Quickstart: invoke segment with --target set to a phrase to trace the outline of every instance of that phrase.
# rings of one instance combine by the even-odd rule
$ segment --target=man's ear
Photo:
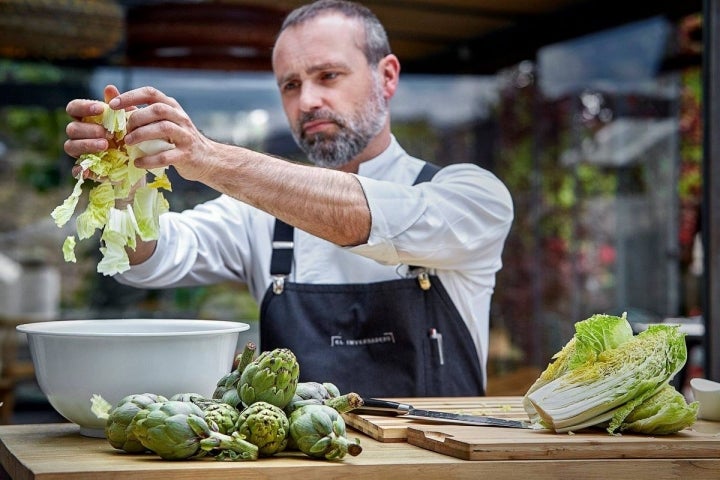
[[[384,95],[387,100],[393,97],[398,86],[400,70],[400,63],[398,58],[394,54],[390,54],[381,59],[377,67],[381,74]]]

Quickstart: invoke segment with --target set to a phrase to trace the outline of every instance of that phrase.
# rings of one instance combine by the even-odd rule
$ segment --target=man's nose
[[[311,111],[320,108],[322,105],[322,98],[321,89],[314,85],[305,83],[301,88],[300,101],[300,107],[302,111]]]

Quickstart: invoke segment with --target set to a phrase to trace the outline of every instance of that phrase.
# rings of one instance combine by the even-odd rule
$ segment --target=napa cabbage
[[[523,400],[526,411],[535,422],[557,432],[568,432],[595,426],[605,427],[609,433],[624,431],[672,433],[693,424],[697,415],[697,404],[688,405],[681,393],[672,397],[672,406],[663,409],[657,408],[657,402],[670,397],[670,390],[676,391],[669,383],[686,363],[687,351],[684,335],[676,325],[655,325],[634,336],[626,317],[594,316],[576,325],[576,334],[555,357],[555,362],[550,365],[528,391]]]
[[[65,261],[76,262],[74,250],[78,240],[88,239],[100,230],[102,245],[100,249],[102,256],[96,270],[105,275],[113,275],[130,269],[126,248],[135,249],[137,236],[144,240],[157,240],[159,233],[159,216],[169,210],[169,204],[160,190],[171,191],[171,185],[164,168],[147,170],[135,166],[134,159],[173,148],[174,145],[163,140],[150,140],[126,147],[122,141],[126,132],[127,124],[131,111],[115,110],[106,105],[102,115],[84,118],[83,120],[100,124],[115,138],[110,148],[102,152],[79,156],[77,163],[80,168],[73,190],[65,200],[50,213],[58,227],[62,227],[72,219],[84,190],[88,191],[86,208],[75,220],[77,238],[73,235],[66,238],[62,250]],[[127,199],[133,192],[135,188],[133,204],[123,209],[115,208],[116,200]],[[146,181],[148,174],[152,176],[152,180]],[[86,179],[89,173],[92,179]],[[88,183],[93,184],[86,189]]]
[[[604,351],[621,345],[633,337],[633,331],[624,313],[621,317],[605,314],[597,314],[575,324],[576,333],[562,349],[552,357],[552,361],[528,391],[528,394],[568,372],[587,362],[593,362]],[[523,399],[523,405],[533,421],[540,420],[527,394]]]

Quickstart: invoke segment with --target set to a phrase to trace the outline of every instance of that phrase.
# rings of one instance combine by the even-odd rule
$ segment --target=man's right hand
[[[76,99],[67,103],[66,112],[74,119],[66,126],[66,133],[68,137],[64,144],[64,151],[72,157],[77,158],[83,154],[101,152],[109,148],[112,135],[107,132],[102,125],[90,122],[82,122],[83,118],[102,114],[105,107],[102,102],[96,100]],[[105,86],[104,95],[105,103],[119,94],[119,90],[114,86]]]

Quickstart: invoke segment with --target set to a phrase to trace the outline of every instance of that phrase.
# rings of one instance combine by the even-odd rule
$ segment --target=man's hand
[[[67,125],[66,130],[68,138],[65,142],[64,147],[65,152],[72,157],[77,158],[83,154],[100,152],[108,149],[114,140],[113,136],[106,131],[103,126],[96,123],[82,121],[83,118],[102,114],[105,108],[102,101],[77,99],[69,102],[66,107],[66,111],[74,120]],[[110,85],[105,87],[104,96],[106,102],[118,95],[120,91],[115,87]]]
[[[190,180],[204,182],[210,178],[212,151],[214,144],[199,131],[185,111],[175,99],[152,87],[142,87],[115,96],[109,102],[110,107],[116,109],[137,108],[128,119],[127,133],[124,139],[126,145],[135,145],[143,141],[161,139],[173,144],[175,148],[137,158],[135,165],[139,168],[152,169],[172,165],[183,178]]]

